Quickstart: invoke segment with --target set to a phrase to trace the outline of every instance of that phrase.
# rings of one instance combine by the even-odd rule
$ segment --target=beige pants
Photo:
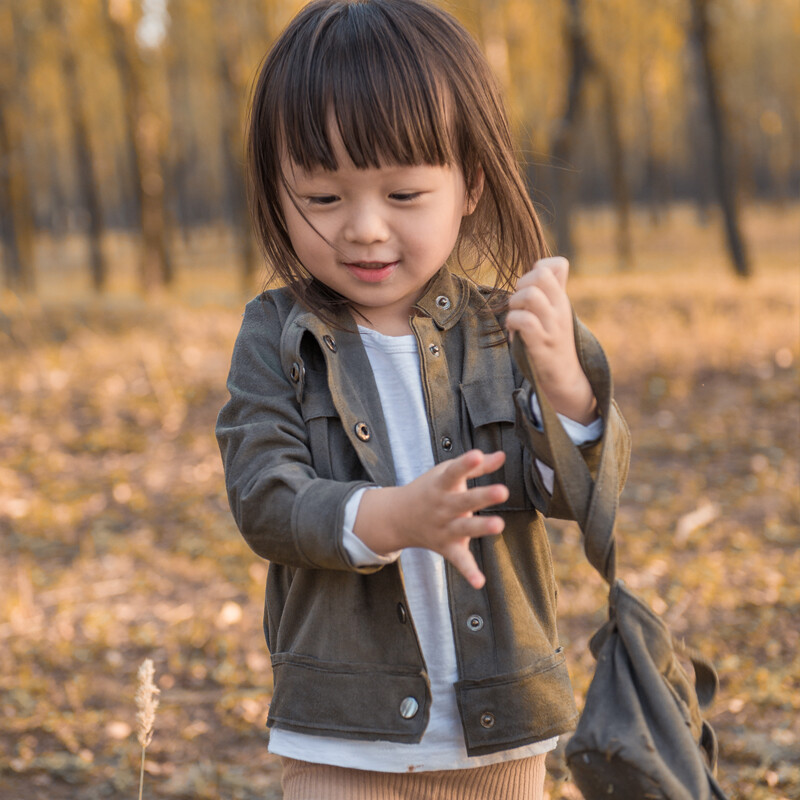
[[[412,773],[380,773],[318,764],[282,757],[284,800],[543,800],[545,769],[545,755],[469,769]]]

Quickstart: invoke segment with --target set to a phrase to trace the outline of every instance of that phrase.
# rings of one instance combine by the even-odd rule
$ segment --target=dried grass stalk
[[[135,701],[137,708],[137,737],[142,750],[140,776],[139,799],[142,799],[145,756],[146,749],[152,740],[154,729],[155,716],[159,703],[157,696],[160,692],[153,682],[154,674],[154,666],[151,659],[145,659],[138,671],[138,685],[135,697]]]

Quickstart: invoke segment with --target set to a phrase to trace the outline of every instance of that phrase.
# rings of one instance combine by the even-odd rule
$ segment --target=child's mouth
[[[362,281],[370,283],[377,283],[389,277],[394,271],[399,264],[398,260],[393,262],[355,262],[345,263],[345,265],[352,275]]]

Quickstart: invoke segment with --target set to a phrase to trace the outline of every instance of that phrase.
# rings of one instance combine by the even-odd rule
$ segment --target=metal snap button
[[[440,350],[439,346],[435,344],[431,344],[429,347],[429,351],[433,356],[438,357],[440,352]]]
[[[480,631],[484,627],[484,622],[482,618],[478,615],[475,614],[470,616],[467,620],[467,625],[470,630],[474,632]]]
[[[446,451],[450,451],[452,448],[452,441],[449,437],[445,436],[441,438],[441,444],[442,448]]]
[[[371,436],[371,433],[366,423],[362,422],[357,422],[354,428],[356,435],[360,440],[365,442],[369,440]]]
[[[495,723],[495,716],[490,712],[484,712],[480,718],[480,723],[483,728],[489,729],[493,727]]]
[[[294,362],[292,365],[290,372],[290,377],[292,381],[296,383],[300,381],[304,371],[304,369],[300,367],[298,363]]]
[[[441,295],[436,298],[435,302],[438,307],[444,310],[448,310],[451,306],[451,302],[449,298],[443,295]]]
[[[415,698],[409,696],[403,699],[400,705],[400,714],[405,719],[410,719],[414,717],[418,711],[419,705]]]
[[[407,612],[402,602],[397,603],[397,611],[398,617],[401,623],[404,624],[407,622]]]
[[[337,352],[338,347],[335,341],[331,336],[327,334],[323,336],[323,340],[326,345],[331,352]]]

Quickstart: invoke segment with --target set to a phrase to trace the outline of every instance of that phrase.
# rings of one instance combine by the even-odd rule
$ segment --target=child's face
[[[389,335],[409,334],[411,309],[429,280],[443,265],[457,241],[462,217],[472,211],[478,198],[470,199],[460,167],[419,165],[359,169],[351,162],[340,140],[333,145],[339,169],[331,172],[319,168],[307,173],[287,158],[283,162],[284,177],[299,209],[295,205],[285,188],[281,188],[281,201],[291,242],[299,259],[313,276],[351,301],[352,309],[367,318],[369,326]]]

